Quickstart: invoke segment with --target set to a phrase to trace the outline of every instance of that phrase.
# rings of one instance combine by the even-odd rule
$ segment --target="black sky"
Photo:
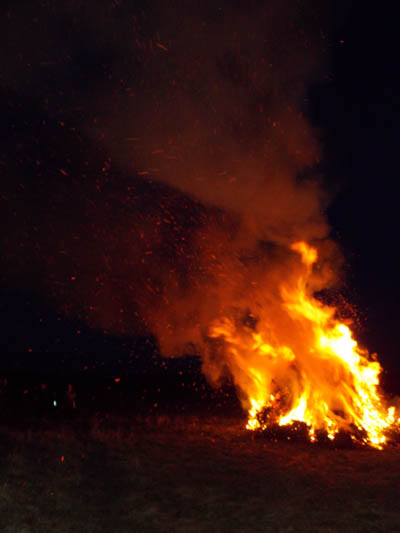
[[[1,117],[0,137],[2,271],[1,290],[3,368],[13,360],[32,369],[32,358],[62,358],[64,353],[74,353],[75,362],[87,352],[127,353],[147,330],[137,306],[130,300],[129,277],[133,267],[141,285],[145,285],[148,263],[136,268],[137,258],[150,251],[145,242],[155,240],[152,228],[160,216],[167,221],[173,212],[172,224],[181,238],[197,230],[205,216],[220,216],[219,212],[206,213],[202,205],[169,187],[139,180],[134,174],[140,169],[121,164],[112,148],[114,130],[109,121],[115,106],[124,106],[140,77],[141,59],[121,51],[121,42],[134,38],[134,34],[123,34],[129,16],[139,38],[151,29],[152,2],[89,2],[84,10],[79,2],[22,2],[3,2],[0,27],[3,43],[0,58]],[[327,32],[323,76],[310,82],[305,109],[319,139],[322,155],[318,170],[326,187],[335,192],[327,210],[333,237],[343,249],[346,273],[345,296],[358,307],[358,334],[370,351],[377,351],[386,370],[398,379],[400,368],[397,336],[400,322],[398,173],[400,169],[398,143],[399,85],[396,18],[384,7],[351,2],[343,10],[339,2],[320,26]],[[182,262],[193,253],[186,239],[182,258],[173,244],[160,244],[161,256],[170,267],[171,256]],[[102,289],[79,287],[82,262]],[[96,293],[96,317],[88,311],[76,312],[75,301],[83,299],[89,310],[89,295]],[[145,228],[140,244],[133,245],[125,222]],[[107,32],[107,14],[121,21],[122,34],[115,34],[116,24]],[[160,213],[155,207],[154,198],[166,198]],[[119,309],[128,309],[130,318],[122,317],[117,327]],[[103,342],[113,329],[124,335]],[[252,2],[250,8],[259,9],[260,2]]]
[[[400,226],[398,177],[400,164],[398,147],[399,139],[398,127],[400,110],[398,94],[400,82],[396,50],[398,46],[397,27],[387,8],[354,3],[344,25],[337,31],[332,66],[332,81],[312,93],[312,114],[323,127],[323,143],[326,155],[324,172],[328,179],[338,182],[338,192],[328,211],[334,235],[344,251],[347,264],[347,283],[350,299],[357,304],[362,324],[361,336],[370,350],[377,351],[386,368],[398,372],[400,364],[396,338],[400,315],[398,306],[400,294],[398,277],[400,262],[400,256],[398,243]]]

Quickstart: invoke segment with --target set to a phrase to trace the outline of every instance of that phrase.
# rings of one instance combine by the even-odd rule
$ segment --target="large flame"
[[[210,327],[209,337],[222,339],[230,371],[243,396],[249,414],[247,429],[265,429],[272,423],[284,426],[298,421],[306,424],[311,441],[316,439],[316,431],[323,430],[331,440],[339,430],[346,431],[355,438],[381,449],[386,441],[385,431],[396,422],[394,407],[387,407],[378,390],[381,367],[378,361],[372,359],[367,352],[359,347],[348,326],[337,319],[335,308],[325,305],[315,298],[309,284],[314,264],[318,257],[316,249],[303,242],[292,244],[292,250],[300,254],[301,262],[295,276],[279,286],[280,305],[285,317],[283,331],[277,333],[267,320],[260,320],[256,326],[246,325],[238,326],[232,318],[221,318]]]

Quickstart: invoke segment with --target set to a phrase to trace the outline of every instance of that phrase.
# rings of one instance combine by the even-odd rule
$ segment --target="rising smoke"
[[[323,219],[324,192],[310,171],[319,161],[318,138],[304,114],[308,88],[321,74],[320,65],[326,43],[321,25],[321,14],[305,2],[289,2],[225,2],[216,7],[210,2],[165,4],[151,15],[151,34],[136,43],[133,53],[141,59],[140,77],[128,106],[120,113],[113,111],[116,121],[111,127],[111,117],[107,117],[107,123],[118,140],[115,150],[135,168],[190,195],[206,205],[215,206],[238,217],[249,230],[249,236],[285,245],[299,238],[312,239],[326,237],[327,229]]]
[[[321,76],[327,43],[324,37],[324,15],[312,3],[274,2],[225,2],[218,4],[176,2],[164,5],[151,13],[151,34],[136,42],[135,57],[141,57],[140,81],[124,113],[116,113],[116,121],[110,127],[118,141],[108,146],[124,164],[133,166],[144,176],[166,184],[192,198],[209,210],[209,214],[190,237],[191,251],[185,253],[185,263],[176,268],[169,257],[162,278],[159,298],[142,308],[151,329],[156,332],[163,352],[169,355],[180,353],[194,343],[197,349],[207,335],[207,328],[216,317],[234,314],[239,321],[263,313],[274,313],[276,288],[292,260],[289,244],[299,240],[313,242],[325,240],[329,231],[323,212],[328,198],[315,171],[320,155],[316,133],[304,114],[309,86]]]
[[[328,197],[316,170],[320,156],[318,135],[306,117],[308,88],[323,77],[329,43],[325,36],[329,10],[318,2],[255,1],[145,2],[133,6],[128,2],[62,2],[56,7],[44,3],[35,8],[24,3],[9,12],[10,29],[25,28],[24,37],[4,59],[7,93],[30,98],[37,115],[29,122],[32,133],[23,146],[30,147],[29,165],[13,168],[8,192],[18,215],[8,218],[5,245],[7,278],[52,294],[66,312],[77,314],[95,327],[128,334],[140,327],[157,334],[164,355],[177,355],[206,346],[208,327],[218,316],[230,316],[254,327],[261,315],[275,313],[277,285],[288,275],[295,256],[289,245],[299,239],[318,244],[328,257],[334,254],[324,213]],[[322,266],[316,281],[329,277],[328,269]],[[48,123],[55,123],[54,135],[42,132]],[[223,361],[215,372],[216,378],[222,371]],[[99,157],[103,165],[94,169]]]

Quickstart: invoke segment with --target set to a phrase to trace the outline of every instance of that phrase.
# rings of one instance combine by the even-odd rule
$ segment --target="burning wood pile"
[[[229,317],[224,317],[214,322],[208,336],[219,341],[212,345],[205,368],[211,375],[222,370],[215,368],[215,361],[221,360],[232,376],[240,392],[243,404],[248,412],[247,430],[267,431],[273,435],[285,433],[289,439],[306,434],[310,441],[339,440],[342,435],[347,435],[356,443],[367,444],[380,449],[387,443],[389,433],[395,431],[399,425],[399,416],[394,406],[388,406],[379,391],[379,376],[382,369],[379,362],[358,346],[349,327],[337,318],[335,308],[325,305],[314,296],[315,282],[313,268],[318,259],[317,250],[303,242],[297,242],[290,248],[299,255],[293,271],[277,288],[276,305],[269,307],[269,315],[262,316],[254,325],[239,324]],[[215,350],[220,354],[215,357]]]

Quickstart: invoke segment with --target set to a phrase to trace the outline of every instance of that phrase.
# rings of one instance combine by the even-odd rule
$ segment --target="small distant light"
[[[56,407],[57,406],[57,402],[55,399],[53,402],[53,406]]]

